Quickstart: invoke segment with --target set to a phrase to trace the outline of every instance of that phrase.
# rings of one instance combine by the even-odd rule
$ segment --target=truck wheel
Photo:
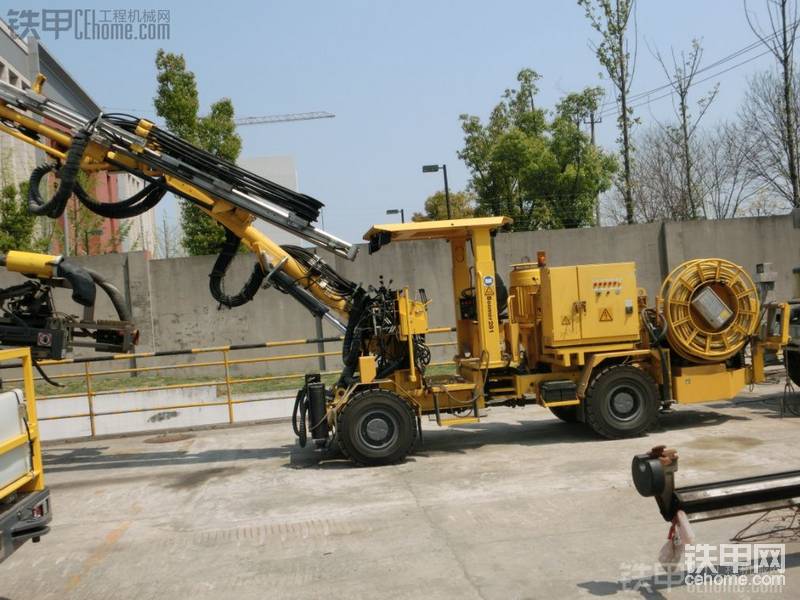
[[[412,449],[417,435],[415,415],[410,405],[399,396],[390,391],[381,389],[369,389],[356,393],[347,403],[340,414],[338,435],[340,447],[347,457],[357,464],[368,466],[392,464],[403,460]]]
[[[578,413],[578,405],[571,406],[549,407],[552,414],[565,423],[575,423],[579,422]]]
[[[585,408],[586,421],[595,432],[604,437],[611,439],[640,436],[655,425],[658,415],[658,391],[656,383],[650,375],[637,367],[626,365],[615,365],[602,370],[593,380],[587,392]]]
[[[787,372],[791,380],[795,385],[800,386],[800,351],[793,349],[787,349],[784,350],[784,360]]]

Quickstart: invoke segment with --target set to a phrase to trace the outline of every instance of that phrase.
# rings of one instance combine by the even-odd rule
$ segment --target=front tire
[[[416,440],[417,432],[415,415],[410,405],[395,393],[381,389],[368,389],[353,395],[340,414],[338,426],[338,435],[340,447],[347,457],[359,465],[370,466],[392,464],[403,460],[411,450]]]
[[[658,388],[652,377],[646,372],[636,367],[628,365],[614,365],[602,370],[593,380],[587,392],[585,403],[586,422],[597,433],[605,438],[616,439],[640,436],[655,426],[658,416]]]

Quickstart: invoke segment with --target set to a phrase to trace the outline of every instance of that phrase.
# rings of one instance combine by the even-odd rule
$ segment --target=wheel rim
[[[641,411],[642,403],[641,393],[630,385],[618,385],[612,389],[609,395],[609,411],[614,418],[620,421],[627,422],[635,419]]]
[[[399,425],[394,415],[381,411],[371,411],[362,416],[358,424],[357,430],[364,444],[375,450],[382,450],[392,446],[397,439],[398,435]]]

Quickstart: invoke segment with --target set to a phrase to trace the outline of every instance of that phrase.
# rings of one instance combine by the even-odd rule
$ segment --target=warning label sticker
[[[599,321],[604,322],[606,322],[613,321],[613,317],[610,309],[606,307],[601,310],[600,313]]]

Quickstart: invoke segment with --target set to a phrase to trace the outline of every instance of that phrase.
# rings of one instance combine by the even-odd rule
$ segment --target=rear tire
[[[548,407],[552,414],[565,423],[579,423],[578,409],[578,405],[572,406]]]
[[[594,377],[586,395],[585,407],[586,421],[595,432],[604,437],[612,439],[640,436],[655,426],[658,416],[658,388],[652,377],[646,372],[636,367],[628,365],[615,365],[606,368]]]
[[[403,460],[412,449],[417,437],[417,431],[415,415],[410,405],[395,393],[381,389],[368,389],[353,395],[340,414],[338,426],[338,437],[340,446],[345,455],[357,464],[367,466],[392,464]]]

